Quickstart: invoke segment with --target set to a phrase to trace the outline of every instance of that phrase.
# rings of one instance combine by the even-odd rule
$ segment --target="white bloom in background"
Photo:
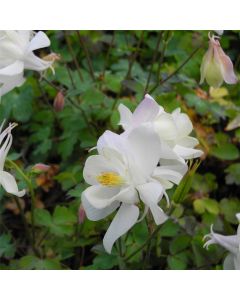
[[[138,204],[141,200],[145,205],[145,210],[141,219],[142,219],[150,208],[150,210],[157,225],[161,224],[166,221],[167,217],[158,204],[164,195],[169,202],[165,189],[172,187],[172,183],[178,184],[187,170],[187,166],[176,161],[171,161],[171,163],[166,160],[164,165],[158,166],[159,161],[162,153],[162,146],[157,134],[150,127],[143,126],[134,129],[127,135],[119,135],[107,130],[100,138],[97,145],[98,155],[92,155],[87,160],[83,171],[83,175],[86,182],[91,185],[82,194],[82,203],[87,216],[91,220],[96,221],[106,217],[118,208],[118,211],[113,220],[104,237],[103,242],[105,248],[108,253],[111,253],[112,246],[117,239],[128,231],[135,223],[139,221],[139,211]]]
[[[145,95],[143,101],[138,106],[133,113],[123,104],[119,104],[120,123],[125,130],[124,134],[128,134],[132,129],[142,125],[151,126],[156,132],[161,140],[163,152],[161,156],[162,159],[176,159],[184,163],[186,159],[191,159],[199,157],[204,153],[202,151],[194,148],[199,143],[196,138],[189,136],[193,129],[192,123],[188,116],[181,112],[179,108],[170,113],[165,112],[163,107],[159,105],[150,95]]]
[[[21,86],[25,82],[24,73],[24,69],[39,71],[45,70],[52,65],[53,61],[48,61],[40,58],[35,55],[33,51],[39,49],[50,46],[50,41],[44,32],[40,31],[35,34],[34,31],[0,31],[0,96],[5,94],[17,86]]]
[[[224,264],[223,266],[225,270],[231,270],[233,269],[240,270],[240,224],[238,227],[237,234],[235,235],[229,236],[225,236],[220,234],[216,234],[213,230],[211,225],[211,233],[205,236],[204,239],[210,239],[203,245],[208,249],[209,245],[214,244],[218,244],[230,252],[225,259]],[[240,214],[239,212],[236,216],[239,222],[240,222]]]
[[[215,30],[216,33],[221,36],[222,34],[223,36],[224,31],[225,30]]]
[[[232,62],[229,56],[226,55],[221,47],[218,37],[209,35],[209,47],[206,53],[203,58],[200,70],[201,74],[200,85],[205,81],[212,87],[217,88],[221,86],[224,81],[229,84],[236,84],[238,80],[236,75],[235,75]]]
[[[12,136],[11,131],[16,125],[17,124],[10,124],[2,133],[2,127],[3,129],[4,121],[0,127],[0,186],[2,186],[8,193],[21,197],[25,194],[25,190],[19,191],[18,188],[15,178],[9,173],[5,171],[4,170],[4,166],[7,155],[12,144],[12,140],[13,140]]]

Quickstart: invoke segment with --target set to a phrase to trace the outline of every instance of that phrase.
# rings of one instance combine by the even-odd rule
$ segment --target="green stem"
[[[160,30],[157,42],[153,56],[153,57],[150,69],[148,76],[146,85],[144,91],[144,95],[145,95],[148,89],[148,88],[151,78],[153,70],[153,66],[157,58],[158,53],[160,44],[162,39],[163,32],[161,31]]]
[[[81,45],[86,56],[87,62],[89,68],[89,72],[93,80],[94,82],[95,80],[95,78],[93,66],[90,56],[88,49],[86,46],[84,41],[82,37],[79,32],[80,31],[76,31],[77,33],[78,38],[80,45]]]
[[[153,232],[149,238],[137,249],[135,251],[125,258],[125,262],[129,261],[132,257],[133,257],[139,252],[145,248],[157,234],[159,231],[161,227],[162,226],[158,226]]]
[[[158,86],[164,83],[177,74],[189,61],[199,50],[200,49],[203,47],[201,46],[197,48],[189,55],[189,56],[177,69],[164,79],[159,82],[151,89],[149,93],[151,94]]]
[[[31,240],[32,244],[32,248],[35,254],[39,255],[39,254],[35,246],[35,219],[34,215],[35,205],[35,195],[31,180],[30,179],[28,176],[26,176],[19,166],[11,160],[7,159],[6,162],[19,173],[26,183],[30,193],[31,203],[31,225],[32,235]]]

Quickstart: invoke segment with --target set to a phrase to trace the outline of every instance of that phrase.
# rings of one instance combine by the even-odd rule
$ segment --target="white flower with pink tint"
[[[221,47],[218,37],[212,36],[209,35],[209,47],[206,53],[203,58],[200,70],[201,74],[200,84],[204,82],[204,79],[211,87],[217,88],[221,86],[224,81],[229,84],[236,84],[238,80],[234,72],[233,64],[229,56],[226,55]]]
[[[193,129],[193,126],[191,121],[187,115],[181,112],[179,108],[170,113],[165,112],[163,107],[158,104],[150,95],[145,95],[143,101],[138,106],[133,113],[123,104],[119,104],[120,123],[125,130],[123,134],[127,135],[135,128],[141,125],[149,127],[158,134],[162,147],[161,161],[168,160],[177,160],[185,164],[185,159],[191,159],[199,157],[202,155],[202,151],[194,148],[199,143],[196,138],[189,136]],[[151,147],[151,145],[146,145],[147,147]]]
[[[168,219],[159,204],[164,195],[169,202],[166,189],[171,188],[173,184],[179,184],[183,176],[187,170],[187,166],[176,161],[167,161],[159,166],[159,161],[163,152],[162,145],[157,133],[149,127],[143,126],[136,127],[127,135],[119,135],[107,130],[100,138],[97,145],[98,155],[92,155],[87,160],[83,171],[83,175],[86,182],[91,185],[82,194],[82,203],[87,216],[91,220],[96,221],[104,218],[112,213],[117,209],[119,209],[113,220],[104,237],[103,242],[106,251],[110,253],[116,240],[124,234],[136,223],[144,217],[150,209],[154,220],[157,225],[161,224]],[[140,213],[139,206],[141,200],[145,206],[145,210],[139,220]]]

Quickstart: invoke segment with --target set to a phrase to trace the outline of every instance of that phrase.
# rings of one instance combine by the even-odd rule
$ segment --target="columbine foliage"
[[[1,128],[0,141],[0,269],[208,269],[239,268],[238,236],[236,232],[239,224],[235,214],[240,213],[239,188],[240,164],[239,160],[240,126],[239,117],[240,111],[238,75],[239,63],[239,31],[214,31],[210,33],[201,31],[75,31],[1,31],[0,36],[0,87],[1,91],[0,124],[5,120]],[[208,239],[208,250],[203,247],[205,234]],[[47,69],[54,66],[55,74]],[[16,121],[20,125],[12,130]]]

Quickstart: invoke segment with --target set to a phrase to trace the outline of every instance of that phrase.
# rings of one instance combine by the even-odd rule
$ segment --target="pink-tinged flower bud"
[[[220,87],[224,81],[229,84],[233,84],[237,83],[237,78],[235,74],[233,69],[233,65],[231,59],[226,55],[222,49],[218,39],[214,36],[209,36],[209,47],[206,53],[203,58],[200,71],[201,73],[201,77],[200,84],[204,82],[204,78],[208,84],[213,87],[216,88]]]
[[[82,224],[84,221],[86,217],[86,214],[84,209],[82,205],[82,203],[79,208],[78,216],[79,224]]]
[[[38,163],[34,165],[32,169],[32,171],[36,173],[40,173],[47,172],[49,170],[50,166],[42,163]]]
[[[63,93],[60,91],[59,91],[56,96],[54,100],[53,106],[55,111],[57,112],[61,112],[63,110],[65,103],[65,101]]]

